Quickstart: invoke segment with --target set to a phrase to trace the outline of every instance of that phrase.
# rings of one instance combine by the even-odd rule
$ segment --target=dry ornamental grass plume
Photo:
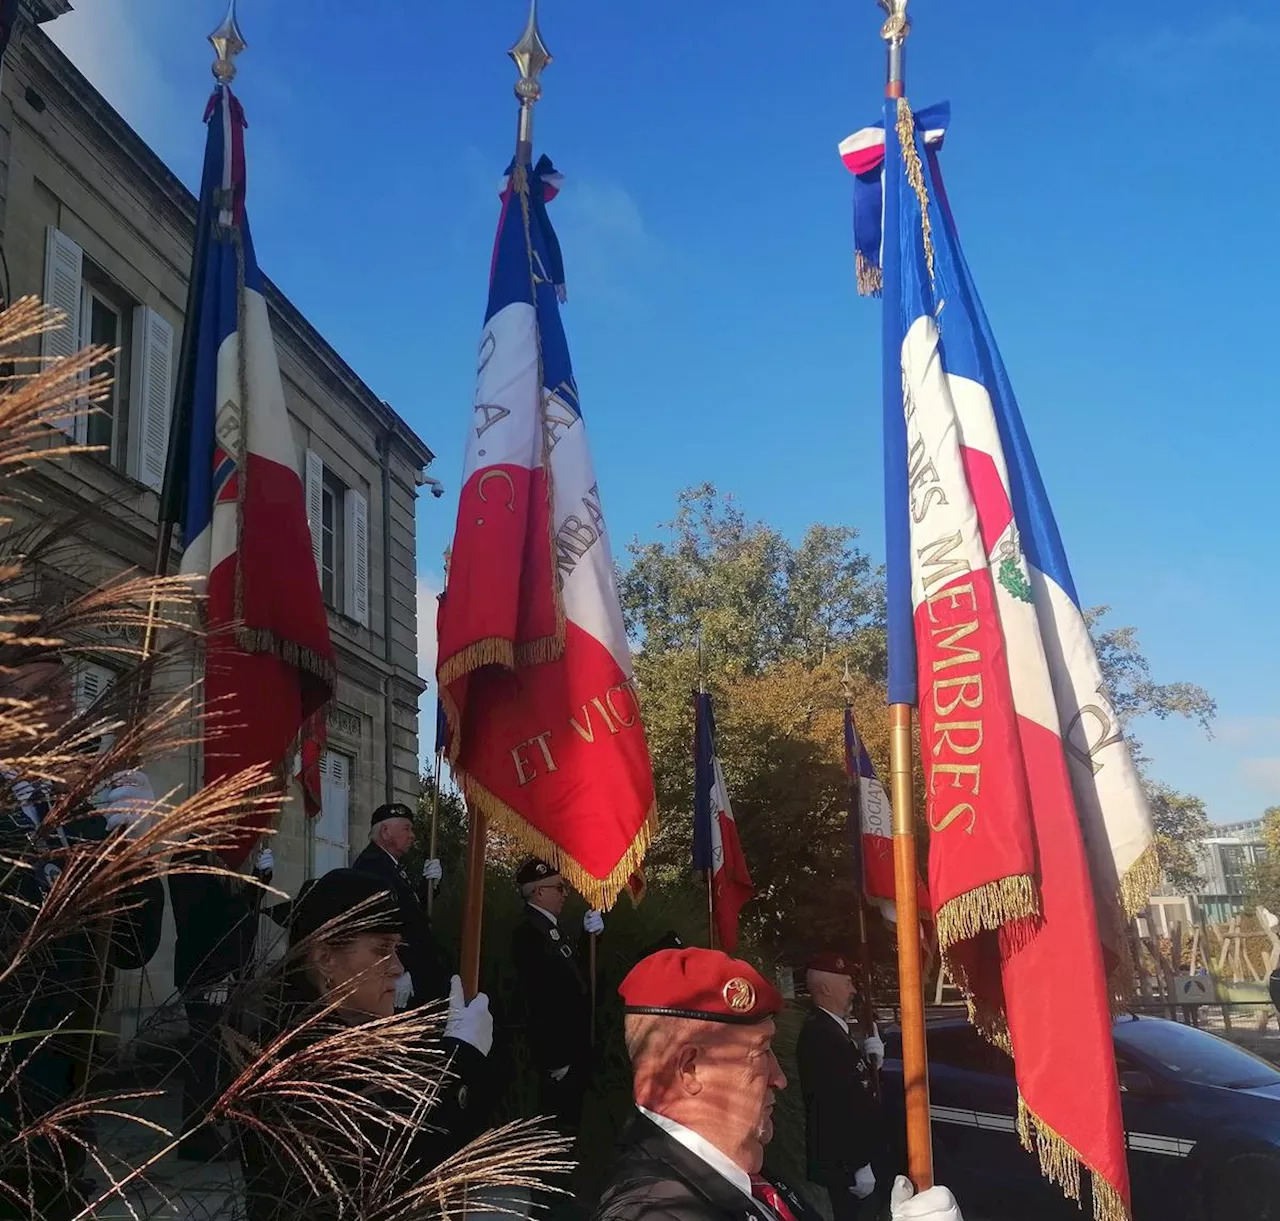
[[[206,1116],[180,1135],[158,1118],[175,1069],[133,1084],[124,1070],[163,1035],[163,1015],[123,1046],[105,1030],[116,973],[145,967],[159,943],[166,877],[205,875],[236,895],[262,884],[223,867],[217,854],[247,816],[275,816],[282,800],[267,769],[254,769],[197,790],[154,795],[128,778],[195,748],[210,714],[186,679],[199,643],[199,593],[186,579],[97,571],[78,516],[59,519],[27,487],[30,470],[84,453],[58,429],[73,411],[92,410],[109,385],[94,373],[108,353],[93,348],[47,365],[14,351],[61,321],[37,301],[27,298],[0,313],[0,359],[12,359],[19,373],[0,382],[0,1217],[64,1221],[97,1215],[141,1217],[185,1190],[172,1156],[181,1143],[226,1123],[289,1183],[288,1198],[271,1200],[269,1216],[391,1221],[458,1215],[484,1189],[491,1209],[566,1172],[569,1141],[528,1122],[508,1126],[461,1144],[454,1059],[443,1041],[444,1010],[435,1008],[353,1022],[340,994],[300,999],[295,986],[307,941],[273,967],[234,978],[224,1028],[226,1077]],[[69,680],[78,663],[107,654],[123,672],[89,707],[76,709]],[[150,619],[162,644],[146,657],[137,642]],[[360,930],[359,909],[342,918],[345,934]],[[230,1192],[227,1213],[243,1217],[245,1204]],[[266,1215],[250,1196],[248,1215]]]

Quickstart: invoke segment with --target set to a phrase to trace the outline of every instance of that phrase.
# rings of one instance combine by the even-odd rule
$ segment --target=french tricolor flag
[[[918,703],[930,842],[930,892],[949,973],[966,989],[978,1027],[1012,1054],[1020,1101],[1019,1131],[1044,1173],[1078,1196],[1082,1170],[1090,1171],[1096,1221],[1119,1221],[1129,1215],[1129,1187],[1111,1025],[1109,973],[1123,957],[1125,920],[1144,905],[1157,874],[1152,823],[1143,788],[1106,688],[1056,524],[1018,405],[963,253],[925,118],[892,99],[886,104],[883,259],[884,386],[890,703]]]
[[[201,577],[206,594],[204,783],[260,763],[284,772],[300,752],[307,812],[319,811],[319,753],[324,741],[324,708],[333,694],[335,661],[307,522],[299,452],[292,437],[260,273],[245,211],[244,113],[229,87],[219,85],[205,113],[208,133],[198,222],[207,238],[197,318],[186,323],[197,328],[191,417],[177,423],[187,440],[180,479],[184,487],[182,572]],[[227,858],[236,864],[247,854],[262,828],[252,823]]]
[[[743,852],[716,746],[716,730],[710,693],[698,692],[695,696],[695,781],[693,837],[693,869],[711,875],[712,905],[719,948],[728,953],[734,952],[738,939],[738,922],[741,909],[755,894]]]
[[[440,603],[437,677],[448,726],[447,751],[455,777],[474,807],[560,871],[594,907],[608,907],[634,876],[656,825],[654,783],[614,575],[610,543],[560,312],[565,286],[560,249],[546,206],[559,191],[560,177],[545,156],[535,166],[515,165],[502,185],[502,209],[494,252],[446,598]]]
[[[852,707],[846,706],[844,717],[844,744],[845,764],[853,801],[850,832],[861,837],[862,884],[865,897],[878,907],[888,923],[897,923],[895,867],[890,798],[878,776],[865,744],[858,733]],[[922,920],[929,915],[927,891],[921,880],[917,886],[917,905]]]

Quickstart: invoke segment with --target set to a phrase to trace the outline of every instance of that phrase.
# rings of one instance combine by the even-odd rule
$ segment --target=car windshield
[[[1115,1028],[1116,1043],[1122,1048],[1128,1048],[1157,1061],[1171,1076],[1188,1083],[1235,1089],[1280,1085],[1280,1070],[1239,1047],[1189,1026],[1169,1021],[1139,1019],[1135,1021],[1120,1021]]]

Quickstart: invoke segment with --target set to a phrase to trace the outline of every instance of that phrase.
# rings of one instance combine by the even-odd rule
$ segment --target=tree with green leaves
[[[1166,881],[1179,893],[1194,894],[1204,885],[1197,871],[1202,857],[1200,842],[1212,833],[1205,801],[1193,795],[1178,792],[1150,776],[1148,759],[1135,732],[1135,722],[1148,714],[1162,720],[1175,716],[1190,720],[1210,734],[1217,711],[1216,701],[1199,685],[1187,682],[1159,683],[1152,678],[1149,661],[1139,645],[1137,630],[1131,626],[1104,626],[1103,620],[1111,608],[1103,606],[1086,611],[1085,617],[1093,639],[1106,686],[1106,694],[1113,705],[1148,791],[1155,827],[1157,850]]]

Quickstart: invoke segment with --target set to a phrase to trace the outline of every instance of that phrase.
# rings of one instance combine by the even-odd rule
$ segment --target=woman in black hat
[[[241,1040],[240,1077],[228,1093],[230,1114],[240,1136],[249,1221],[316,1221],[381,1212],[415,1191],[432,1169],[480,1130],[477,1090],[492,1042],[492,1020],[484,993],[467,1005],[455,975],[441,1039],[439,1013],[429,1009],[395,1015],[396,982],[403,969],[396,954],[402,931],[400,907],[378,879],[351,869],[338,869],[305,887],[289,911],[289,949],[277,995],[264,1006],[267,1016],[252,1035]]]

